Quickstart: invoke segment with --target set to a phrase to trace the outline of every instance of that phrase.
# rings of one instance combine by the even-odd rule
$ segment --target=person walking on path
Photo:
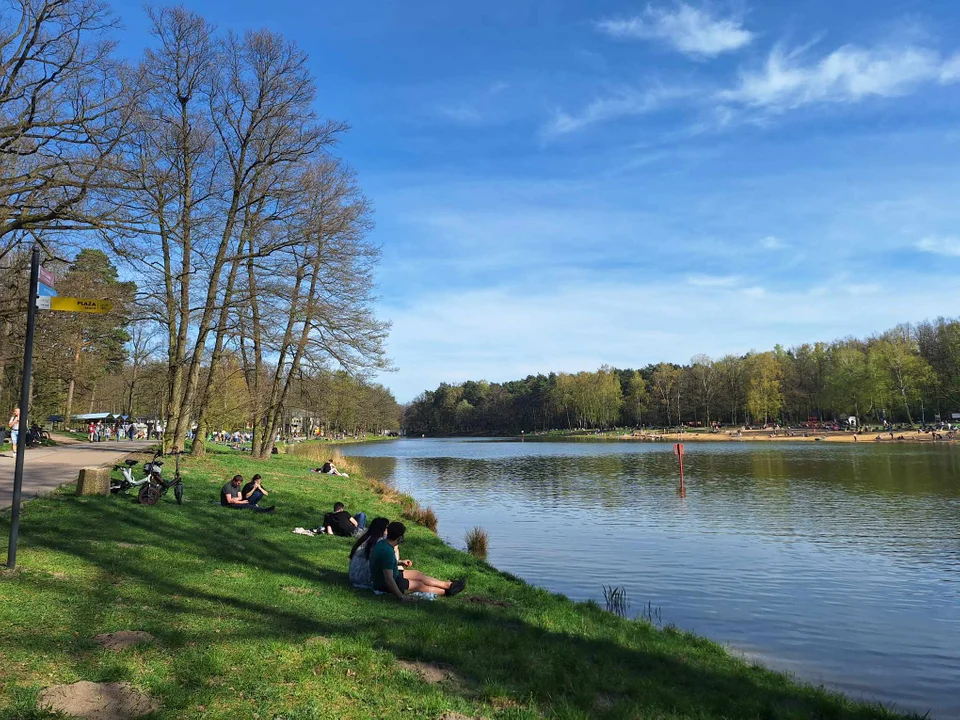
[[[7,424],[7,426],[10,430],[13,457],[15,457],[17,453],[18,440],[19,436],[20,412],[21,412],[19,407],[15,407],[13,411],[12,415]]]

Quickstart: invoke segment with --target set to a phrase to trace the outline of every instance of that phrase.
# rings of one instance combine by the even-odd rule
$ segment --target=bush
[[[465,539],[467,550],[472,556],[482,560],[486,560],[488,547],[488,534],[482,527],[475,527],[466,533]]]

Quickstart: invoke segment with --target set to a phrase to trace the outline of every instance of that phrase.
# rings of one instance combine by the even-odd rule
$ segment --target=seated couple
[[[411,569],[412,560],[400,558],[398,547],[404,542],[405,526],[399,522],[393,522],[381,517],[373,520],[368,531],[357,540],[350,553],[349,579],[354,586],[391,594],[399,600],[409,600],[408,593],[419,592],[450,596],[458,594],[465,588],[466,580],[442,581]]]
[[[346,477],[350,477],[348,474],[340,472],[333,464],[333,460],[331,459],[324,463],[322,467],[313,469],[310,471],[316,473],[329,474]]]
[[[322,534],[336,535],[342,537],[355,537],[363,534],[366,528],[366,513],[360,512],[352,517],[341,501],[334,504],[333,512],[324,515],[322,526],[318,531]]]
[[[236,475],[222,487],[220,497],[220,505],[234,509],[248,509],[258,512],[271,512],[275,511],[275,506],[262,507],[257,504],[265,496],[269,494],[266,489],[262,487],[262,480],[261,475],[255,474],[251,481],[241,487],[243,480],[242,475]]]

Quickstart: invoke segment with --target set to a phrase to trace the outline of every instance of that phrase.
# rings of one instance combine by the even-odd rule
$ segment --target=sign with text
[[[50,271],[42,267],[39,268],[38,281],[38,296],[56,296],[57,294],[55,287],[55,277]]]
[[[37,308],[43,310],[92,313],[108,313],[112,308],[112,303],[109,301],[94,299],[41,296],[37,298]]]

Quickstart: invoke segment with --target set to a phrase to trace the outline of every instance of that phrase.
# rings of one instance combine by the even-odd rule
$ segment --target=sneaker
[[[454,581],[449,588],[445,591],[446,596],[454,596],[461,592],[465,589],[466,581],[463,579],[459,579]]]
[[[254,506],[253,508],[255,512],[262,513],[267,513],[274,512],[276,506],[262,507],[258,506]]]

